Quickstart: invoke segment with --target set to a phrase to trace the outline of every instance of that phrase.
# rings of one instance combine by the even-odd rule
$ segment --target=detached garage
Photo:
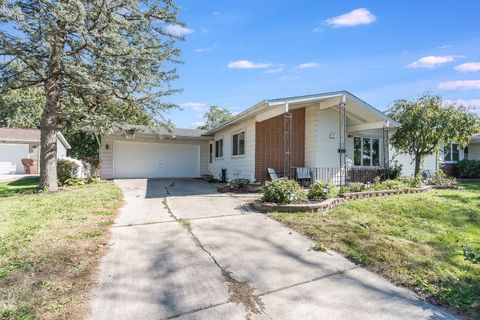
[[[158,132],[144,126],[134,126],[130,125],[103,137],[100,148],[101,172],[102,177],[108,179],[131,178],[196,178],[208,173],[209,144],[210,138],[202,135],[204,130],[174,128],[171,133],[165,130]],[[128,135],[123,133],[128,131]]]
[[[25,171],[21,159],[28,158],[36,160],[38,168],[40,151],[40,130],[32,129],[10,128],[0,128],[0,174],[23,174]],[[57,139],[57,158],[65,157],[68,149],[70,149],[70,146],[62,134],[58,132]]]

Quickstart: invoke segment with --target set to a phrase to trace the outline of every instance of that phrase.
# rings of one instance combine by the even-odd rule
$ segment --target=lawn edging
[[[325,212],[335,208],[341,203],[345,201],[351,201],[363,199],[407,194],[414,194],[428,192],[434,189],[461,189],[461,187],[451,186],[426,186],[419,188],[403,189],[381,190],[367,191],[348,193],[343,194],[338,197],[319,201],[310,201],[305,203],[281,204],[258,201],[251,203],[251,206],[258,211],[265,213],[276,212],[294,213],[303,212]]]

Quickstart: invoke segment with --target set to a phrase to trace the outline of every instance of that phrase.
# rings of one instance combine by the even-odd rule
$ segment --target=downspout
[[[346,100],[346,96],[342,94],[340,99],[339,110],[339,150],[338,148],[339,156],[340,178],[340,185],[346,185],[347,177],[346,154]]]
[[[101,142],[97,134],[96,133],[95,131],[94,134],[94,135],[99,147],[98,152],[98,156],[100,159],[100,154]]]

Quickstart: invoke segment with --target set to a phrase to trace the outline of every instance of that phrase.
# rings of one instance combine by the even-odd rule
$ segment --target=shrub
[[[98,157],[92,157],[87,157],[82,161],[88,165],[86,166],[89,170],[88,175],[90,177],[99,177],[100,173],[100,161]]]
[[[438,170],[437,172],[436,170],[433,178],[431,182],[433,185],[440,186],[454,186],[458,183],[457,182],[455,178],[449,178],[446,174],[446,173],[441,170]]]
[[[394,180],[399,178],[401,174],[402,168],[402,164],[399,164],[397,160],[391,162],[393,162],[393,165],[390,165],[387,169],[386,176],[390,179]]]
[[[236,179],[231,180],[227,187],[230,190],[238,190],[243,189],[250,183],[250,179],[238,178]]]
[[[330,182],[322,181],[317,181],[311,185],[308,194],[308,199],[312,200],[323,199],[333,198],[338,196],[339,191],[337,187],[331,183]]]
[[[409,187],[409,185],[402,181],[397,179],[398,180],[386,180],[382,182],[377,186],[375,186],[375,190],[397,190],[408,189]]]
[[[366,185],[360,182],[355,182],[353,183],[349,183],[348,185],[340,187],[340,193],[344,193],[361,192],[366,190],[367,189]]]
[[[85,180],[81,179],[74,178],[70,178],[66,180],[65,180],[63,184],[63,185],[68,186],[75,186],[84,185],[86,184]]]
[[[65,181],[69,179],[76,178],[76,174],[79,168],[79,167],[76,163],[66,159],[59,159],[57,162],[57,178],[60,184],[62,185],[66,182]]]
[[[480,160],[467,160],[466,159],[459,161],[457,164],[457,168],[459,176],[459,177],[464,178],[480,178]]]
[[[295,203],[305,201],[307,197],[306,193],[296,181],[284,178],[268,181],[262,186],[261,190],[263,194],[262,200],[266,202],[270,202],[282,204]]]

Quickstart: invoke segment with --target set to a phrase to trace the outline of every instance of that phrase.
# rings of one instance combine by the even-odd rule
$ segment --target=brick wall
[[[258,182],[262,182],[268,179],[267,167],[273,168],[278,174],[284,174],[284,114],[261,122],[256,122],[255,171],[255,177]],[[292,116],[291,167],[300,166],[304,166],[305,154],[305,108],[297,109],[291,111]]]

